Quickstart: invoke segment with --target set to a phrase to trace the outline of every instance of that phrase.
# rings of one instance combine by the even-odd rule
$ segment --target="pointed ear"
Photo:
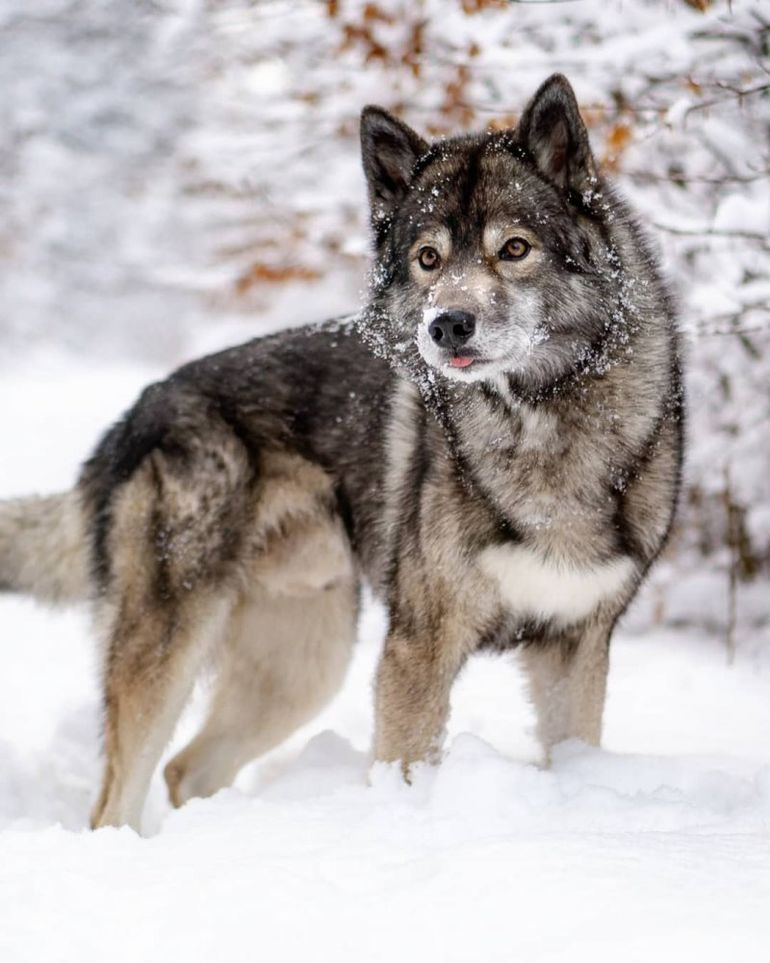
[[[597,167],[591,151],[587,131],[580,115],[574,92],[566,77],[560,74],[554,74],[541,85],[524,111],[518,127],[518,139],[532,156],[539,170],[564,191],[574,190],[581,194],[588,189],[597,175]]]
[[[403,198],[408,188],[416,161],[428,150],[428,144],[410,128],[381,108],[367,105],[362,112],[360,128],[363,166],[367,181],[373,225],[388,217]]]

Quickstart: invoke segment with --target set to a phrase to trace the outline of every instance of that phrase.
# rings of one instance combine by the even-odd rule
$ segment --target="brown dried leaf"
[[[509,6],[506,0],[462,0],[462,10],[468,15],[479,13],[486,9],[500,9]]]
[[[256,285],[261,284],[279,284],[294,281],[311,282],[321,277],[319,270],[302,265],[275,265],[262,262],[255,262],[236,282],[236,290],[239,295],[243,295]]]

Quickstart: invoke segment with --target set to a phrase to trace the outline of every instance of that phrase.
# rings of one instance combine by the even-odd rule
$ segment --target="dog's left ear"
[[[389,216],[407,192],[416,161],[428,150],[428,145],[416,132],[380,107],[366,106],[361,115],[361,140],[363,165],[368,187],[372,218],[375,228]]]
[[[529,151],[540,171],[565,191],[574,190],[581,194],[588,189],[597,176],[597,167],[592,154],[586,128],[580,115],[574,92],[566,77],[560,74],[553,74],[540,86],[523,113],[518,128],[518,140]]]

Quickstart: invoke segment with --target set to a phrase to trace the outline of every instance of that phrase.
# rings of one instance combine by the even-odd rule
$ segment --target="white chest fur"
[[[565,563],[545,559],[537,552],[519,545],[498,545],[486,549],[479,555],[479,566],[486,575],[497,582],[503,603],[513,611],[527,617],[551,619],[567,625],[587,617],[601,601],[611,597],[626,586],[633,576],[635,566],[632,560],[626,557],[591,567],[581,568]]]

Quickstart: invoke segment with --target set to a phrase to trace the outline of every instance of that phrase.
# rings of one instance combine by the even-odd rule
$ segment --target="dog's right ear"
[[[597,167],[591,151],[587,130],[581,117],[573,89],[566,77],[560,74],[553,74],[539,88],[526,108],[520,120],[518,131],[521,143],[530,153],[540,171],[560,188],[567,191],[572,190],[583,193],[596,181]]]
[[[362,112],[360,128],[363,166],[367,181],[373,226],[375,230],[387,220],[407,192],[416,162],[428,149],[428,145],[416,132],[378,106],[366,106]]]

